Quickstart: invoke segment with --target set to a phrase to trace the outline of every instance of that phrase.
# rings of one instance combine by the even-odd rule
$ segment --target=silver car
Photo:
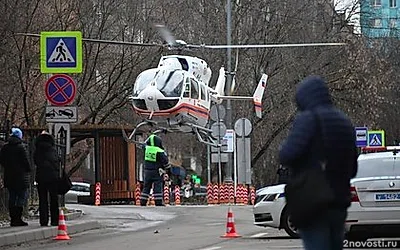
[[[352,201],[351,205],[348,209],[348,215],[345,226],[348,237],[362,240],[374,236],[389,236],[400,237],[400,175],[400,147],[387,147],[384,152],[379,152],[360,154],[358,161],[358,172],[356,177],[351,180]]]
[[[79,182],[72,182],[72,186],[70,190],[65,194],[65,203],[77,203],[78,201],[78,196],[90,196],[90,185],[89,183]]]

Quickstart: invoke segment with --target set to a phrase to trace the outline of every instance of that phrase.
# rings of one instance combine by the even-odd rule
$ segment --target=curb
[[[66,221],[74,220],[79,218],[83,215],[82,211],[75,211],[77,212],[66,213],[64,216]]]
[[[47,227],[45,228],[36,228],[24,231],[14,232],[0,235],[0,246],[19,244],[37,240],[41,240],[57,236],[58,232],[58,227]],[[100,228],[102,226],[96,221],[89,221],[85,222],[79,222],[69,225],[67,229],[68,234],[74,234],[86,231]]]

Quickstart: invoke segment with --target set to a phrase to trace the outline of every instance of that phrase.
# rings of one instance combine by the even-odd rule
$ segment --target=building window
[[[394,8],[397,7],[396,2],[396,0],[389,0],[389,4],[390,8]]]
[[[371,19],[370,22],[370,27],[377,28],[381,27],[382,25],[382,20],[380,19]]]
[[[389,19],[389,27],[392,28],[396,28],[397,27],[396,22],[397,24],[397,19],[393,18]]]
[[[370,6],[374,6],[373,7],[377,6],[381,6],[381,0],[371,0],[370,2]]]

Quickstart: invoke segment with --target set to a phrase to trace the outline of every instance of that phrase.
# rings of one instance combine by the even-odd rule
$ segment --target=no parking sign
[[[76,85],[74,81],[70,76],[63,74],[56,74],[47,80],[45,87],[45,91],[48,101],[54,105],[59,106],[64,106],[72,103],[75,97],[76,93]]]

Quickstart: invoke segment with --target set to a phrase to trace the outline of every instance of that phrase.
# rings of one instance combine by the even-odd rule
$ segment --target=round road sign
[[[223,138],[225,136],[226,132],[226,127],[224,123],[218,122],[216,122],[212,124],[211,129],[211,135],[215,138]]]
[[[250,135],[250,134],[252,130],[252,126],[250,120],[249,120],[246,118],[240,118],[235,122],[234,129],[237,135],[240,136],[246,136]]]
[[[224,106],[222,105],[212,105],[210,111],[210,117],[212,120],[217,122],[225,118],[226,111]]]
[[[70,104],[74,100],[76,93],[76,85],[74,81],[70,76],[63,74],[57,74],[49,78],[46,83],[45,90],[46,96],[49,102],[57,106],[62,106]]]

